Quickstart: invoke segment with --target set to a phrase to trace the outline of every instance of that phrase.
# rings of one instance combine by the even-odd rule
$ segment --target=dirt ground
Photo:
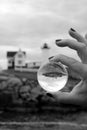
[[[82,109],[78,107],[73,106],[69,106],[59,105],[60,106],[56,106],[54,110],[54,106],[50,107],[45,107],[41,110],[31,111],[30,112],[28,107],[28,111],[26,110],[25,112],[24,110],[19,108],[19,111],[8,111],[4,110],[0,111],[0,130],[87,130],[87,111],[86,109]],[[73,81],[71,78],[68,83],[63,90],[64,91],[70,91],[72,90],[74,85],[79,82],[76,80]]]
[[[39,124],[39,121],[38,124],[36,124],[30,125],[32,124],[24,125],[2,125],[0,126],[0,130],[87,130],[87,126],[83,125],[79,125],[73,124],[72,125],[68,123],[60,123],[62,122],[55,124],[50,124],[52,123],[48,124],[43,123],[45,124]]]
[[[85,110],[77,109],[73,108],[72,110],[68,109],[68,107],[62,108],[61,106],[61,108],[55,111],[53,110],[45,110],[34,112],[9,112],[11,111],[5,112],[1,111],[0,116],[0,130],[39,130],[37,129],[42,130],[87,130],[87,111]],[[65,108],[65,112],[64,110]]]

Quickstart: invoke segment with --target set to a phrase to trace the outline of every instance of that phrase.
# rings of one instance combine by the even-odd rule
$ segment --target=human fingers
[[[87,32],[85,35],[85,39],[87,40]]]
[[[83,44],[77,41],[69,39],[63,39],[65,40],[59,39],[58,38],[55,42],[57,46],[63,47],[67,46],[72,49],[82,52],[83,52],[83,51],[86,46],[83,42]]]
[[[75,30],[72,28],[69,30],[69,33],[73,38],[82,43],[85,43],[87,46],[87,42],[86,38],[85,38]]]
[[[83,78],[85,78],[87,75],[87,66],[84,64],[83,64],[80,62],[74,59],[64,55],[58,55],[48,60],[51,62],[60,62],[65,65],[67,66],[72,70],[77,73]]]

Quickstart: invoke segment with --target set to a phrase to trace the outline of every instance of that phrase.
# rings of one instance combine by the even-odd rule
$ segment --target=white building
[[[20,48],[18,52],[10,52],[12,51],[8,52],[7,53],[8,67],[8,69],[14,69],[15,67],[22,68],[20,67],[25,67],[26,55],[26,53],[22,51],[21,50]]]
[[[38,68],[41,64],[41,62],[39,61],[36,61],[32,62],[28,62],[27,65],[28,68]]]
[[[8,61],[7,65],[8,67],[6,68],[10,69],[13,69],[14,67],[14,57],[17,52],[13,52],[9,51],[8,53],[7,51],[7,61]]]
[[[41,61],[40,61],[26,62],[26,54],[27,53],[23,52],[20,48],[18,52],[7,52],[8,65],[8,69],[13,69],[19,71],[30,71],[31,68],[31,70],[34,69],[34,70],[39,68],[41,64]]]
[[[26,63],[26,56],[25,52],[23,52],[20,48],[19,51],[15,54],[14,59],[15,63],[14,61],[15,68],[21,68],[25,67]]]
[[[50,48],[47,43],[44,43],[42,47],[41,46],[42,53],[41,58],[36,61],[34,61],[30,62],[32,61],[26,62],[27,57],[26,59],[26,53],[24,52],[20,49],[16,52],[7,52],[8,65],[8,69],[12,69],[22,71],[28,71],[30,69],[38,69],[42,63],[46,61],[46,59],[47,61],[50,55]]]
[[[41,46],[42,52],[42,63],[47,61],[50,56],[50,48],[47,43],[44,43],[42,47]]]

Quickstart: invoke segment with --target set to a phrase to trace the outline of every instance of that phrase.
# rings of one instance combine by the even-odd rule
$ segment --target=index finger
[[[70,36],[71,36],[79,42],[84,43],[87,45],[87,41],[86,38],[85,38],[75,30],[71,28],[69,31]]]
[[[81,51],[81,53],[86,45],[83,43],[83,44],[77,41],[69,39],[64,39],[66,40],[56,40],[56,45],[62,47],[68,46],[69,48],[79,51]]]

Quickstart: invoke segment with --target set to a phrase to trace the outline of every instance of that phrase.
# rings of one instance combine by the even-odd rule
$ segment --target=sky
[[[0,0],[0,64],[4,69],[6,66],[7,61],[6,58],[6,52],[9,51],[14,51],[19,49],[20,48],[26,51],[28,55],[29,60],[33,59],[38,60],[40,55],[41,55],[42,51],[40,48],[43,44],[44,43],[48,43],[51,48],[50,51],[50,55],[63,54],[79,59],[77,55],[76,56],[76,52],[66,47],[64,48],[57,47],[55,44],[55,40],[57,39],[64,38],[71,38],[68,34],[68,30],[72,27],[83,35],[87,34],[87,0]]]

